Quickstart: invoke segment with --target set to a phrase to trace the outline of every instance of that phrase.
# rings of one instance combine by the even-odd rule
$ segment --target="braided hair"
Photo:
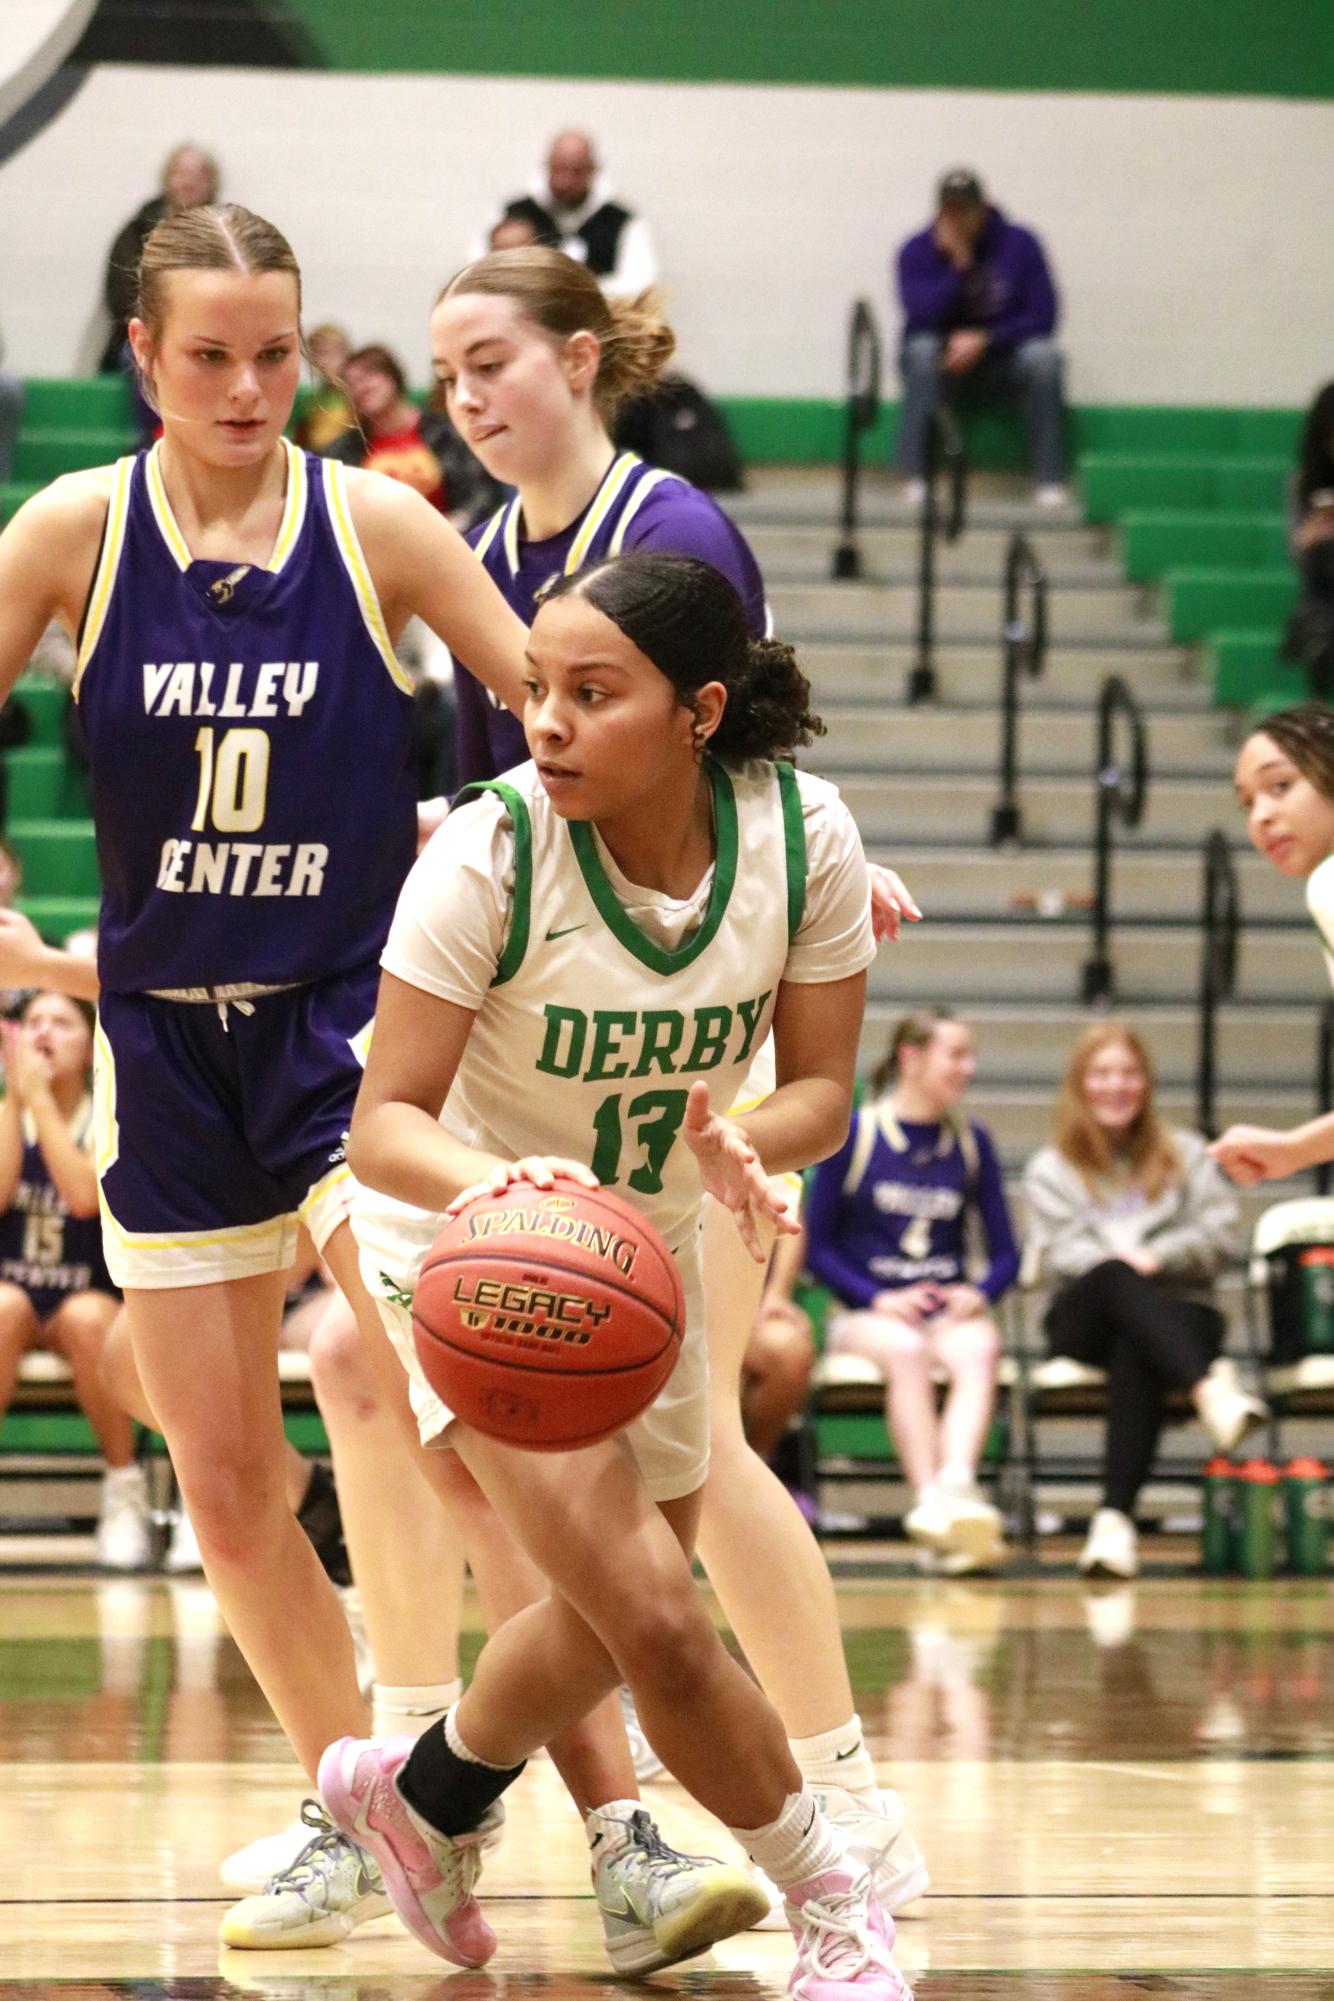
[[[1305,702],[1274,713],[1264,718],[1250,734],[1267,736],[1323,797],[1334,803],[1334,709],[1320,702]]]
[[[825,729],[810,707],[811,688],[792,647],[769,638],[752,639],[740,597],[723,574],[698,558],[670,552],[642,550],[616,557],[554,580],[543,595],[543,602],[576,592],[610,620],[671,683],[683,705],[690,707],[696,691],[711,680],[721,682],[728,693],[723,715],[709,743],[710,753],[726,764],[785,757]]]

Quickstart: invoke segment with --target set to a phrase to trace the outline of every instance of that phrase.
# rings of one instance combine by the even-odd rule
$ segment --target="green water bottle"
[[[1288,1568],[1299,1575],[1323,1575],[1328,1567],[1330,1527],[1329,1517],[1328,1468],[1313,1458],[1298,1458],[1290,1462],[1284,1471],[1282,1482],[1283,1509],[1286,1535]]]
[[[1202,1568],[1209,1575],[1231,1575],[1237,1567],[1237,1512],[1235,1488],[1236,1469],[1226,1457],[1216,1457],[1205,1467],[1203,1483],[1203,1520],[1201,1550]]]
[[[1239,1570],[1244,1577],[1255,1579],[1272,1577],[1276,1569],[1278,1536],[1278,1486],[1280,1477],[1277,1468],[1264,1460],[1249,1460],[1239,1470],[1236,1480],[1239,1514]]]

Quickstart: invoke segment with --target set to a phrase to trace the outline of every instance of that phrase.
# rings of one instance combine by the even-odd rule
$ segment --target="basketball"
[[[636,1209],[613,1194],[560,1178],[550,1191],[522,1183],[476,1201],[446,1225],[425,1259],[413,1300],[414,1337],[421,1365],[431,1385],[456,1417],[482,1433],[531,1450],[569,1450],[595,1443],[622,1428],[651,1404],[673,1371],[684,1332],[684,1296],[677,1266],[658,1232]]]

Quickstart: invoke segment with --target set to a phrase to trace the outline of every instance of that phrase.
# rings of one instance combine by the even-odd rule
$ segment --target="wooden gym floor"
[[[900,1956],[923,2001],[1128,2001],[1143,1994],[1221,2001],[1334,1996],[1334,1611],[1323,1581],[1244,1585],[1159,1576],[1096,1596],[1065,1575],[960,1584],[916,1580],[866,1562],[848,1564],[839,1591],[858,1702],[881,1775],[902,1791],[934,1876],[930,1894],[899,1927]],[[301,1781],[201,1582],[9,1574],[0,1585],[0,1983],[23,2001],[269,1996],[288,2001],[593,2001],[625,1989],[604,1962],[580,1829],[548,1764],[537,1761],[512,1792],[506,1842],[487,1864],[483,1891],[501,1950],[484,1974],[449,1973],[388,1918],[323,1952],[248,1954],[218,1948],[219,1857],[294,1815]],[[719,2001],[775,2001],[785,1993],[791,1953],[781,1934],[751,1934],[653,1985]],[[670,1839],[697,1849],[725,1840],[670,1782],[646,1789]]]

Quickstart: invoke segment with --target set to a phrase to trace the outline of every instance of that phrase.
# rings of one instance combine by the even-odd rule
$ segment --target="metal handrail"
[[[1231,847],[1225,834],[1215,827],[1206,838],[1202,850],[1203,874],[1201,919],[1202,933],[1196,1085],[1196,1128],[1208,1138],[1216,1138],[1217,1042],[1217,1009],[1222,1002],[1232,998],[1236,985],[1241,917],[1239,884]]]
[[[860,578],[863,560],[858,540],[858,495],[861,467],[861,436],[873,427],[879,414],[882,354],[880,335],[873,311],[865,299],[856,300],[849,323],[840,523],[843,536],[833,553],[832,574],[835,580]]]
[[[1099,696],[1094,773],[1095,799],[1095,844],[1091,955],[1082,970],[1081,995],[1084,1004],[1107,1003],[1114,995],[1114,975],[1109,953],[1112,834],[1114,821],[1133,829],[1142,818],[1148,786],[1148,743],[1143,713],[1123,678],[1113,675],[1105,679]],[[1114,758],[1114,729],[1119,716],[1129,730],[1129,758]]]
[[[938,691],[934,663],[935,563],[935,544],[939,533],[951,544],[962,534],[966,516],[967,464],[961,431],[951,409],[938,403],[927,427],[924,467],[924,497],[921,512],[918,569],[918,607],[915,657],[908,681],[905,699],[911,704],[934,699]],[[937,499],[937,481],[943,470],[949,482],[943,515]]]
[[[1045,665],[1048,636],[1047,609],[1049,583],[1036,552],[1021,531],[1013,534],[1006,553],[1003,582],[1001,729],[999,796],[991,816],[990,843],[993,847],[1022,840],[1022,815],[1018,797],[1018,719],[1020,675],[1037,678]],[[1021,611],[1021,591],[1026,584],[1030,593],[1026,611]]]
[[[1318,1025],[1317,1092],[1318,1097],[1317,1114],[1322,1114],[1334,1108],[1334,998],[1326,1000],[1321,1010]],[[1330,1192],[1331,1179],[1334,1174],[1334,1164],[1324,1161],[1315,1170],[1315,1184],[1319,1194],[1326,1195]]]

